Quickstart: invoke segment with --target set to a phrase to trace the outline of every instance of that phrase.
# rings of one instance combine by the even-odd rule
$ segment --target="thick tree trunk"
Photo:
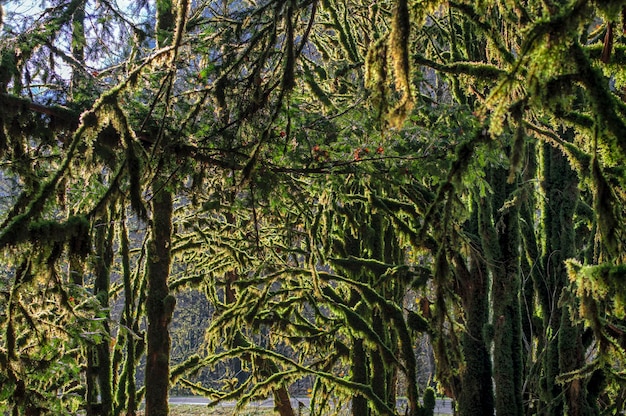
[[[276,410],[280,416],[296,416],[291,405],[289,392],[285,387],[281,387],[281,388],[273,390],[273,395],[275,407]]]
[[[166,174],[162,172],[152,185],[153,192],[152,207],[151,239],[148,246],[146,315],[148,320],[146,369],[145,374],[145,416],[167,416],[169,412],[168,401],[171,339],[169,333],[169,328],[176,302],[175,297],[169,293],[168,281],[171,263],[171,248],[173,205],[173,195],[167,188]],[[156,5],[156,33],[157,47],[163,47],[172,43],[176,23],[175,0],[157,0]],[[155,154],[163,150],[163,142],[158,143]]]
[[[498,416],[521,416],[523,412],[522,391],[523,380],[522,335],[520,303],[520,295],[521,285],[519,256],[520,250],[519,222],[517,205],[511,206],[501,211],[507,199],[516,188],[506,183],[507,172],[503,170],[491,171],[494,194],[491,201],[487,200],[481,211],[480,232],[492,279],[491,289],[493,320],[493,373],[495,388],[495,409]]]
[[[500,244],[502,255],[502,274],[495,275],[492,287],[493,307],[494,344],[493,355],[496,404],[496,414],[503,415],[519,416],[523,415],[522,389],[523,379],[522,338],[520,299],[521,284],[519,264],[519,240],[517,210],[513,209],[507,214],[503,215],[503,221],[508,233],[500,235]]]
[[[152,235],[148,248],[148,260],[147,271],[148,289],[146,311],[148,322],[147,336],[148,346],[145,379],[145,416],[168,416],[168,410],[169,372],[171,340],[169,334],[169,326],[175,306],[175,297],[169,293],[168,279],[170,270],[171,258],[172,208],[172,194],[157,182],[153,186],[155,194],[152,200],[152,218],[151,231]]]
[[[545,197],[544,210],[544,215],[542,219],[543,243],[542,264],[543,276],[535,283],[542,312],[545,344],[545,354],[542,364],[544,375],[540,381],[541,390],[540,409],[544,409],[541,414],[554,416],[564,414],[564,403],[561,385],[556,382],[559,374],[559,354],[557,338],[548,336],[549,333],[558,334],[561,318],[561,308],[557,307],[557,299],[564,285],[562,269],[558,265],[562,258],[560,254],[561,246],[558,236],[563,218],[559,214],[562,196],[562,163],[558,163],[558,158],[549,144],[543,144],[542,155],[542,186]]]
[[[465,358],[465,368],[461,375],[461,389],[458,396],[458,407],[460,416],[482,416],[494,414],[494,401],[491,360],[488,342],[484,339],[484,329],[489,321],[489,280],[488,271],[484,262],[479,261],[476,255],[472,255],[467,263],[463,257],[454,261],[462,289],[460,293],[464,308],[466,320],[465,324],[466,330],[462,335],[461,339],[463,354]],[[469,267],[465,266],[469,262]]]
[[[545,235],[543,262],[545,276],[544,288],[540,297],[546,331],[557,335],[548,339],[546,358],[543,363],[545,375],[543,397],[547,415],[568,414],[573,416],[591,413],[587,403],[586,383],[584,379],[578,379],[562,384],[558,383],[557,376],[582,368],[585,364],[584,351],[581,340],[582,329],[572,323],[568,308],[560,305],[568,279],[564,261],[576,255],[574,224],[574,216],[579,195],[577,176],[560,150],[544,144],[543,153],[543,180],[542,185],[546,198],[544,210],[543,227]],[[564,139],[569,140],[571,135],[566,131]]]
[[[368,370],[367,355],[364,346],[363,340],[359,339],[355,339],[353,345],[351,353],[351,361],[352,381],[358,383],[368,385]],[[354,395],[352,399],[352,416],[366,416],[371,415],[367,399],[360,395]]]

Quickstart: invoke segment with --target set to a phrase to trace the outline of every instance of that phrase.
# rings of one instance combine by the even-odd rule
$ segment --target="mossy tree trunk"
[[[87,416],[97,415],[108,416],[112,414],[113,408],[113,388],[111,360],[109,345],[109,338],[111,333],[108,321],[109,316],[107,312],[102,321],[103,340],[98,345],[87,345],[85,349],[86,357],[86,412]],[[109,213],[105,212],[95,223],[94,228],[95,255],[93,265],[94,280],[93,293],[100,305],[102,311],[108,311],[110,307],[109,302],[110,272],[113,259],[113,246],[114,228],[110,222]],[[72,56],[80,63],[85,63],[85,26],[86,14],[84,1],[83,4],[77,4],[72,14],[71,27],[71,46]],[[83,99],[87,81],[81,70],[76,69],[72,72],[70,98],[77,103]],[[83,286],[83,269],[82,260],[75,256],[70,259],[71,280],[75,284]],[[65,204],[65,189],[59,191],[61,206]]]
[[[372,378],[371,383],[374,394],[382,399],[390,408],[394,408],[396,399],[395,391],[396,371],[387,368],[383,355],[378,351],[372,351],[369,358],[372,374]],[[385,326],[389,325],[379,311],[374,310],[372,320],[372,329],[383,338],[380,338],[389,345],[393,345],[397,344],[397,340],[395,340],[392,332]]]
[[[106,313],[102,324],[105,337],[102,342],[88,348],[87,384],[88,388],[87,414],[107,416],[112,414],[113,408],[113,401],[112,366],[109,342],[110,330],[108,322],[110,314]],[[96,254],[94,268],[94,294],[104,312],[110,309],[109,299],[110,279],[111,267],[113,260],[113,250],[114,228],[107,214],[95,224],[95,247]]]
[[[148,246],[147,275],[148,286],[146,312],[148,321],[147,338],[148,346],[145,377],[145,416],[168,416],[169,371],[171,342],[169,332],[169,326],[175,306],[175,298],[169,291],[168,281],[171,262],[171,240],[173,207],[172,194],[163,185],[162,181],[156,181],[153,187],[155,193],[152,199],[152,220],[150,228],[151,238]]]
[[[404,258],[394,230],[390,223],[378,211],[371,214],[371,226],[374,232],[370,244],[371,256],[387,264],[401,264]],[[373,350],[370,355],[372,377],[371,382],[373,392],[385,402],[389,408],[396,408],[396,384],[398,370],[392,366],[388,366],[381,351]],[[371,312],[372,316],[372,328],[382,341],[389,346],[399,346],[398,337],[394,330],[390,328],[382,311],[378,308],[374,308]],[[407,289],[399,282],[390,281],[385,283],[380,289],[381,295],[397,304],[401,304]],[[377,287],[377,275],[369,281],[373,287]],[[393,347],[399,351],[399,347]]]
[[[126,416],[135,416],[138,409],[138,400],[136,388],[136,370],[139,357],[143,354],[145,344],[143,340],[137,339],[136,335],[141,333],[139,326],[139,311],[136,306],[139,287],[146,280],[138,278],[138,274],[133,276],[131,271],[130,250],[130,242],[126,225],[126,219],[123,214],[120,223],[120,250],[124,290],[124,310],[120,320],[120,326],[125,329],[118,336],[118,346],[114,360],[114,367],[118,375],[118,381],[115,414],[121,414],[122,410],[125,411]],[[125,347],[125,356],[121,353]]]
[[[492,415],[494,411],[494,403],[492,379],[492,367],[489,346],[484,337],[484,330],[488,323],[489,292],[488,287],[489,281],[485,267],[474,263],[470,271],[468,296],[465,303],[466,329],[461,338],[463,354],[465,359],[465,370],[461,375],[461,390],[458,397],[459,414],[463,416],[476,415]]]
[[[167,416],[169,412],[168,402],[169,388],[171,339],[169,329],[176,301],[175,297],[170,293],[168,284],[171,262],[171,248],[173,209],[173,197],[166,171],[159,171],[165,167],[161,165],[151,186],[153,193],[151,202],[152,218],[150,225],[151,238],[148,245],[147,256],[147,280],[146,315],[148,320],[147,337],[147,351],[145,375],[145,416]],[[157,0],[156,5],[156,33],[157,47],[164,47],[173,43],[176,23],[176,0]],[[165,138],[161,131],[153,150],[153,155],[161,155],[168,143],[164,143]],[[166,95],[171,92],[171,78],[164,81],[170,83]]]
[[[369,385],[369,367],[367,350],[366,350],[363,339],[356,338],[353,341],[350,358],[351,381],[365,385]],[[367,416],[371,415],[371,410],[369,407],[367,398],[361,395],[354,395],[351,401],[351,412],[352,416]]]
[[[521,194],[520,217],[520,234],[522,245],[520,268],[523,278],[521,292],[521,300],[524,368],[525,372],[524,378],[526,387],[523,392],[523,398],[525,405],[525,411],[527,415],[534,415],[536,408],[536,398],[538,382],[536,366],[537,356],[545,344],[541,335],[543,331],[541,321],[539,317],[539,310],[535,287],[537,282],[541,281],[540,254],[536,223],[537,219],[537,199],[533,185],[537,174],[537,146],[527,146],[527,162],[523,178],[525,184]]]
[[[570,312],[564,298],[564,289],[567,283],[567,272],[563,261],[576,256],[574,217],[579,196],[577,175],[571,168],[566,158],[561,151],[548,145],[543,145],[542,158],[542,186],[545,201],[543,209],[542,228],[544,235],[542,255],[543,281],[536,282],[545,330],[546,354],[543,361],[542,394],[540,407],[544,415],[580,415],[587,414],[586,386],[583,379],[578,378],[565,383],[559,383],[558,376],[583,367],[585,362],[584,351],[582,343],[582,328],[572,323]],[[563,135],[567,141],[569,136],[567,133]]]
[[[523,412],[522,392],[523,380],[522,337],[520,298],[521,285],[520,270],[519,208],[517,203],[505,207],[505,203],[515,189],[515,184],[508,184],[506,180],[508,173],[505,169],[495,169],[490,172],[493,195],[485,199],[480,211],[480,233],[492,279],[491,291],[492,303],[493,347],[493,373],[495,388],[495,404],[496,414],[501,415],[521,416]]]
[[[563,287],[563,276],[558,266],[555,270],[554,265],[559,263],[561,245],[558,240],[559,228],[562,224],[560,212],[561,198],[560,191],[557,191],[562,184],[560,175],[564,172],[559,169],[558,158],[555,154],[555,150],[545,143],[542,147],[541,158],[542,190],[544,194],[544,200],[543,209],[548,211],[543,213],[542,222],[542,269],[543,273],[535,283],[539,304],[541,308],[544,331],[544,342],[545,354],[542,364],[542,373],[540,381],[540,407],[542,415],[562,415],[564,411],[564,401],[562,395],[562,388],[556,381],[559,374],[559,358],[557,338],[553,335],[557,333],[560,323],[560,315],[561,309],[557,307],[557,299]]]
[[[458,280],[460,298],[465,312],[465,330],[462,335],[461,344],[466,366],[461,374],[461,389],[458,396],[458,402],[459,414],[463,416],[474,416],[493,415],[494,411],[494,398],[492,376],[492,367],[489,346],[490,340],[486,339],[485,330],[489,323],[490,297],[490,279],[488,270],[482,254],[470,249],[468,259],[459,255],[454,260],[455,273]],[[468,222],[468,232],[472,235],[478,235],[478,204],[474,201],[471,217]]]

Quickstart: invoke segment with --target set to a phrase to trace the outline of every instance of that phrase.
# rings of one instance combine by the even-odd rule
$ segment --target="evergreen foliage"
[[[387,0],[141,1],[122,7],[111,1],[48,0],[25,11],[17,1],[7,1],[0,21],[0,249],[5,263],[0,272],[0,413],[16,415],[59,414],[134,415],[145,399],[147,416],[167,415],[169,389],[209,396],[213,401],[238,400],[238,410],[257,398],[273,397],[279,415],[295,415],[288,397],[301,385],[310,386],[311,414],[323,415],[349,405],[353,415],[398,415],[397,398],[406,397],[408,415],[433,414],[436,389],[454,399],[460,415],[561,415],[616,414],[624,410],[626,339],[624,273],[625,142],[624,1],[599,2]],[[429,343],[437,367],[424,384],[418,345]]]

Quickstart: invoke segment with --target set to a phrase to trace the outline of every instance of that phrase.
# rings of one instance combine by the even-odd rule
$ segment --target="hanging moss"
[[[312,93],[320,102],[330,109],[334,107],[333,104],[328,95],[315,80],[315,79],[308,66],[304,66],[304,80]]]
[[[575,43],[571,48],[571,54],[575,61],[578,68],[580,81],[585,85],[591,101],[594,112],[601,122],[601,129],[610,134],[604,134],[599,137],[611,152],[622,155],[622,161],[626,156],[626,144],[620,139],[626,135],[626,124],[623,119],[616,111],[617,106],[614,98],[609,89],[608,83],[599,70],[593,66],[585,52],[579,44]],[[607,153],[606,157],[610,157]]]
[[[387,43],[383,38],[372,45],[368,51],[365,63],[365,86],[370,89],[371,93],[370,99],[376,109],[378,117],[382,117],[387,110],[388,106],[387,88],[388,74],[386,63],[387,55]]]
[[[15,217],[8,228],[7,232],[3,233],[0,237],[0,246],[14,246],[26,242],[31,242],[40,245],[45,245],[57,243],[67,243],[71,253],[80,256],[86,256],[90,251],[90,239],[89,235],[90,225],[87,219],[83,216],[73,216],[64,222],[48,220],[30,221],[27,215],[22,214]]]
[[[594,189],[594,212],[596,216],[601,234],[602,240],[606,247],[609,253],[613,257],[619,257],[621,250],[621,242],[617,234],[620,223],[615,207],[618,204],[612,190],[600,167],[598,160],[595,157],[592,162],[591,176],[593,181]]]
[[[171,0],[156,0],[156,11],[157,15],[156,22],[157,22],[156,29],[157,43],[160,48],[171,43],[173,36],[172,32],[176,22],[174,17],[176,16],[173,1]]]
[[[509,156],[510,163],[508,183],[513,183],[515,180],[521,168],[521,163],[525,154],[525,144],[526,138],[525,129],[522,120],[522,107],[525,105],[524,102],[520,102],[513,106],[511,111],[517,125],[513,138],[513,144],[510,157]]]
[[[400,127],[413,108],[414,103],[411,86],[410,60],[408,51],[410,34],[410,20],[409,9],[407,0],[396,0],[390,36],[389,54],[394,70],[394,77],[396,88],[402,95],[400,102],[394,107],[388,115],[388,119],[392,127]]]
[[[589,297],[595,302],[601,302],[610,297],[611,299],[609,310],[611,316],[615,316],[619,319],[626,317],[626,285],[626,265],[620,264],[616,265],[610,264],[604,264],[589,266],[584,266],[573,260],[569,260],[567,264],[570,281],[575,284],[575,292],[580,299],[585,299]],[[581,302],[579,308],[580,315],[584,317],[594,326],[596,331],[601,330],[597,326],[602,317],[594,315],[600,312],[598,309],[586,307],[585,302]]]
[[[16,53],[15,51],[9,48],[5,49],[3,48],[0,52],[0,93],[6,93],[9,84],[14,77],[19,77],[19,73],[16,60],[17,60]]]
[[[129,176],[129,194],[131,205],[136,214],[143,220],[147,220],[147,211],[143,201],[141,180],[142,168],[141,159],[135,154],[134,144],[130,139],[129,134],[124,135],[126,143],[126,163]]]
[[[290,91],[295,85],[294,72],[296,56],[295,55],[294,45],[295,39],[293,23],[293,5],[291,0],[287,0],[286,3],[284,13],[285,30],[284,51],[285,55],[283,76],[282,77],[282,87],[283,91]]]

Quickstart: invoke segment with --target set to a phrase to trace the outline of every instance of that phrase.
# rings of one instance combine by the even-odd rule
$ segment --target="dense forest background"
[[[135,415],[143,401],[146,416],[167,415],[169,391],[199,394],[217,401],[236,399],[241,407],[255,398],[273,396],[279,415],[295,415],[288,397],[310,388],[311,414],[324,415],[347,403],[355,416],[397,414],[396,398],[406,397],[410,416],[432,414],[432,388],[454,399],[460,415],[615,415],[625,410],[626,268],[624,261],[626,187],[626,0],[509,0],[505,1],[179,0],[45,0],[3,2],[0,39],[0,413],[17,416],[50,414]]]

